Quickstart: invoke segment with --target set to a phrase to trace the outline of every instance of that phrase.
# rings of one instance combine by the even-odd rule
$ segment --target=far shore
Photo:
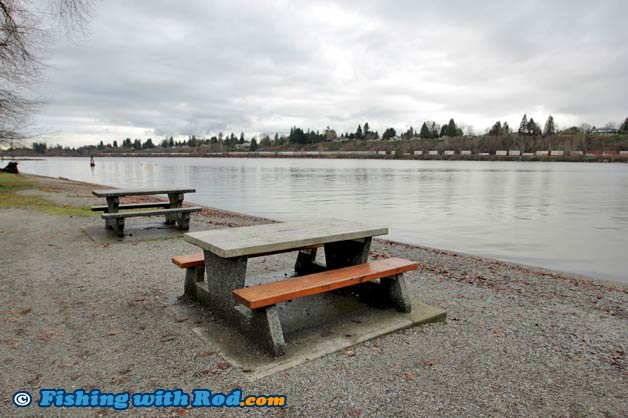
[[[580,155],[540,154],[529,155],[467,154],[454,153],[450,154],[442,153],[434,154],[424,153],[419,155],[386,151],[269,151],[251,152],[245,151],[215,152],[124,152],[106,153],[95,151],[93,153],[78,155],[69,155],[51,154],[38,156],[24,155],[9,156],[5,154],[1,156],[1,160],[39,160],[50,157],[71,157],[84,158],[93,156],[95,158],[131,158],[135,157],[164,158],[295,158],[318,159],[367,159],[390,160],[416,160],[439,161],[509,161],[532,162],[573,162],[606,163],[628,163],[628,154],[584,154]]]

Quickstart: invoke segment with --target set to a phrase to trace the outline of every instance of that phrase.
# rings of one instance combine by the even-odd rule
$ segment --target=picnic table
[[[337,219],[326,219],[313,221],[277,223],[188,233],[184,234],[184,240],[203,249],[203,253],[174,257],[172,262],[187,269],[185,288],[186,293],[207,305],[210,309],[228,321],[238,326],[269,347],[275,356],[284,354],[285,343],[276,307],[277,303],[317,294],[378,279],[382,282],[381,298],[402,312],[410,312],[411,306],[402,276],[403,272],[417,268],[417,263],[395,258],[367,263],[372,237],[387,234],[388,228]],[[298,250],[295,268],[298,277],[249,287],[246,286],[247,258]],[[316,263],[316,252],[319,247],[324,247],[325,265]],[[251,308],[250,316],[243,315],[240,305]]]
[[[92,206],[91,211],[104,211],[101,216],[105,221],[106,229],[113,230],[120,236],[124,236],[124,222],[125,218],[131,217],[165,215],[167,224],[176,224],[182,230],[189,230],[190,213],[202,210],[200,207],[183,207],[184,193],[193,193],[196,189],[178,187],[180,188],[140,188],[118,189],[93,190],[92,194],[98,197],[105,197],[107,204],[105,205]],[[120,197],[135,196],[155,195],[158,194],[168,194],[168,202],[155,202],[124,204],[120,204]],[[158,208],[156,209],[141,211],[135,209]],[[130,208],[134,211],[121,212],[121,210],[129,210]]]

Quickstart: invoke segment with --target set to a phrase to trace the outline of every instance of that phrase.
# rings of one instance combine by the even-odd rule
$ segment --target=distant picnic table
[[[337,219],[325,219],[303,222],[289,222],[186,233],[183,239],[203,249],[203,253],[174,257],[173,262],[186,270],[185,293],[200,301],[228,321],[235,324],[258,341],[269,348],[275,356],[284,354],[285,343],[283,333],[276,308],[277,303],[322,293],[376,279],[381,279],[381,301],[385,305],[394,307],[403,312],[410,312],[411,306],[403,279],[403,272],[416,269],[417,263],[396,258],[367,262],[372,237],[389,233],[387,228]],[[246,287],[246,271],[248,258],[298,250],[295,269],[298,276],[275,282]],[[316,253],[318,247],[324,247],[325,265],[316,263]],[[251,309],[251,317],[244,315],[235,305],[242,305]]]
[[[98,197],[105,197],[107,204],[105,205],[92,206],[91,211],[104,211],[101,216],[105,221],[105,225],[107,229],[112,230],[120,237],[124,236],[124,230],[125,218],[145,216],[165,215],[167,224],[176,224],[179,229],[184,230],[189,230],[190,213],[202,210],[202,207],[183,207],[184,193],[194,193],[196,189],[179,187],[180,188],[140,188],[118,189],[93,190],[92,194]],[[156,195],[158,194],[167,194],[168,198],[168,202],[155,202],[124,204],[120,204],[120,197],[133,196]],[[135,209],[145,209],[147,208],[158,208],[156,209],[139,211]]]

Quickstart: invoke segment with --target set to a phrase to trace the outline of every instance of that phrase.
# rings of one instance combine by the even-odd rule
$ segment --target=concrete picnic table
[[[367,225],[362,223],[336,219],[324,219],[311,221],[277,223],[188,233],[184,234],[184,240],[202,248],[204,253],[206,282],[203,286],[186,283],[187,291],[194,292],[193,296],[227,319],[233,319],[235,312],[232,291],[245,287],[247,258],[283,252],[298,251],[295,269],[298,275],[356,265],[367,262],[372,237],[389,233],[387,228]],[[324,246],[326,265],[322,266],[315,262],[316,246]],[[204,277],[196,277],[197,282],[203,281]]]
[[[166,218],[166,224],[172,224],[177,223],[181,229],[187,230],[189,226],[189,213],[201,210],[201,208],[182,208],[185,193],[192,193],[196,191],[194,188],[175,187],[173,188],[137,188],[93,190],[92,194],[98,197],[105,197],[107,204],[106,206],[94,206],[90,209],[94,211],[100,210],[105,212],[102,216],[105,220],[105,224],[106,228],[116,230],[121,237],[123,235],[124,221],[124,217],[139,216],[150,216],[163,214]],[[168,198],[168,202],[155,202],[120,205],[120,197],[132,196],[155,195],[158,194],[167,194]],[[148,211],[120,213],[120,209],[132,209],[149,208],[151,207],[158,207],[164,209]]]

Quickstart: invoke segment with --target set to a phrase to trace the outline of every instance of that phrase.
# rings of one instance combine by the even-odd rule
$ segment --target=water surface
[[[20,169],[25,172],[55,177],[63,177],[118,187],[156,187],[182,185],[195,187],[198,193],[186,195],[186,200],[209,206],[283,220],[309,219],[313,217],[337,217],[387,226],[390,231],[388,239],[497,258],[618,281],[628,282],[628,164],[476,161],[419,161],[323,159],[157,158],[97,158],[95,169],[90,169],[88,158],[50,158],[40,161],[20,161]]]

